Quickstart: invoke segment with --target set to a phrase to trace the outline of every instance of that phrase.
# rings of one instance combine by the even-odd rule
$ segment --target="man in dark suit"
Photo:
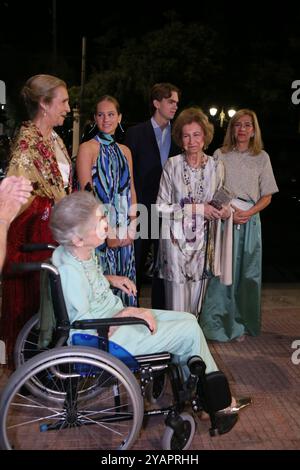
[[[168,158],[180,153],[180,149],[173,143],[171,136],[171,126],[170,122],[174,117],[177,110],[180,96],[180,90],[175,86],[169,83],[157,83],[152,88],[150,94],[150,108],[152,117],[147,121],[136,125],[128,129],[124,143],[130,148],[132,154],[135,186],[138,204],[142,204],[146,207],[148,215],[148,230],[147,237],[139,238],[135,241],[135,253],[138,296],[140,290],[146,258],[152,244],[153,244],[154,262],[156,261],[158,249],[158,237],[151,239],[151,205],[155,205],[159,187],[162,169]],[[163,280],[157,279],[154,274],[152,281],[152,308],[164,308],[164,297]]]

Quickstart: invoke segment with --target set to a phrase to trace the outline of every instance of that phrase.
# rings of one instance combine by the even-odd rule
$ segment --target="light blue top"
[[[160,157],[162,166],[163,167],[167,160],[169,155],[171,144],[171,126],[170,121],[167,125],[163,130],[161,128],[157,123],[153,117],[152,116],[151,121],[160,153]]]

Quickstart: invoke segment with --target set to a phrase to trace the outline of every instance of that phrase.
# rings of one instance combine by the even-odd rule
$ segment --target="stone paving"
[[[263,314],[262,334],[258,337],[246,336],[245,341],[240,343],[236,342],[226,343],[208,342],[218,365],[226,374],[229,379],[232,391],[237,396],[252,396],[253,404],[241,412],[239,421],[231,432],[222,436],[210,437],[208,432],[209,422],[197,420],[197,430],[190,449],[195,450],[300,450],[300,284],[272,285],[265,284],[263,290],[262,298]],[[133,449],[160,449],[160,440],[164,431],[164,419],[153,417],[149,421]],[[292,354],[296,354],[296,350],[292,348],[292,344],[295,340],[299,341],[298,365],[292,363]]]

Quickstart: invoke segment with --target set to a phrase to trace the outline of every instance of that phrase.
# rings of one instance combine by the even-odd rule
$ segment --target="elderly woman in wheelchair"
[[[133,444],[141,428],[143,417],[160,414],[166,415],[166,427],[161,444],[164,449],[180,450],[189,448],[195,429],[194,418],[184,410],[188,403],[194,412],[207,413],[211,421],[210,434],[214,435],[229,432],[238,420],[238,410],[250,402],[237,402],[231,395],[228,382],[224,374],[218,369],[195,317],[189,313],[130,307],[123,307],[121,299],[113,294],[109,284],[134,294],[135,286],[130,280],[113,276],[108,279],[104,276],[94,254],[94,249],[106,240],[107,224],[102,208],[90,193],[78,192],[64,198],[53,208],[50,224],[54,237],[61,245],[54,250],[49,271],[55,274],[56,292],[51,283],[52,298],[57,295],[57,286],[62,289],[63,297],[58,300],[53,299],[56,322],[56,346],[62,346],[67,343],[73,347],[59,347],[39,354],[25,362],[13,375],[3,393],[0,415],[0,445],[4,448],[30,448],[34,439],[26,438],[36,425],[40,433],[34,435],[35,448],[129,449]],[[173,397],[171,404],[168,408],[144,410],[143,398],[149,385],[168,375],[170,380]],[[30,407],[34,407],[34,418],[30,413]],[[25,334],[33,331],[32,325]]]

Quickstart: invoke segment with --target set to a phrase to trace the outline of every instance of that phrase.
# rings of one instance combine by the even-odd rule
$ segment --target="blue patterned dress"
[[[108,222],[114,228],[116,227],[125,233],[130,222],[130,218],[128,213],[131,202],[130,177],[130,172],[127,160],[117,144],[111,135],[100,132],[93,138],[100,143],[100,151],[96,163],[92,169],[92,175],[93,187],[96,195],[105,206],[108,213]],[[114,248],[110,248],[105,244],[103,244],[96,249],[96,253],[102,267],[104,274],[118,275],[127,277],[134,282],[136,282],[136,276],[134,252],[134,248],[133,244],[127,246]],[[136,297],[128,295],[118,289],[114,291],[122,300],[124,305],[131,306],[136,306]]]

